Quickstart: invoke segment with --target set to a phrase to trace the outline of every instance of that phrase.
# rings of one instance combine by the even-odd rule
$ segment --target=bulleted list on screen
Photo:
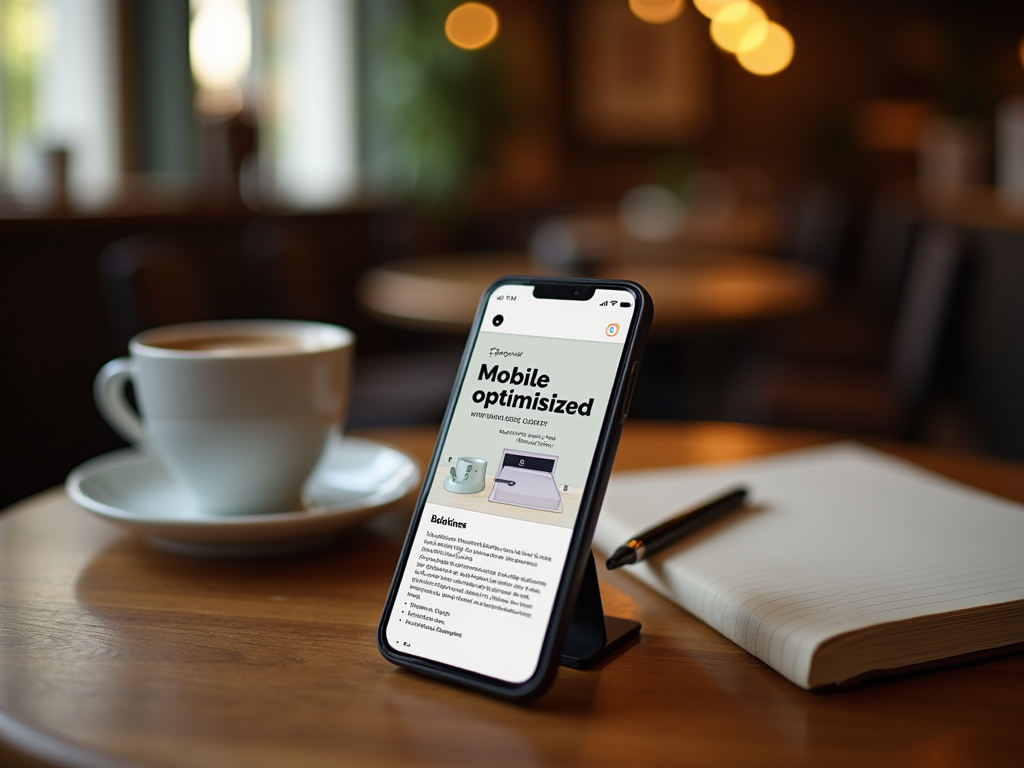
[[[528,680],[536,665],[572,530],[428,504],[401,585],[399,610],[393,613],[388,628],[389,641],[400,650],[513,682]]]

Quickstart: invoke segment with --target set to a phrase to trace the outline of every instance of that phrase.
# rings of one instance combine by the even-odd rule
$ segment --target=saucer
[[[442,482],[443,489],[452,493],[463,494],[469,494],[478,493],[485,489],[485,482],[481,481],[476,483],[456,483],[452,477],[446,476]]]
[[[73,470],[64,486],[73,502],[96,515],[145,538],[153,547],[180,554],[216,557],[252,557],[302,551],[372,517],[405,496],[419,484],[419,469],[410,456],[392,447],[365,438],[343,437],[335,433],[330,437],[321,460],[304,487],[305,508],[297,511],[248,515],[206,516],[194,511],[189,499],[156,458],[131,449],[123,449],[92,459]]]

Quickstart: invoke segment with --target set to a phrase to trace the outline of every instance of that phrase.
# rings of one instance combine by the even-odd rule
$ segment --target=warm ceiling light
[[[761,42],[757,34],[758,29],[762,35],[766,33],[766,28],[757,26],[759,22],[766,22],[766,13],[757,5],[747,0],[741,0],[725,7],[713,18],[710,29],[712,38],[719,47],[731,53],[737,52],[741,43],[753,47]],[[755,37],[747,37],[749,31]]]
[[[458,47],[468,50],[474,50],[482,48],[492,42],[497,35],[499,26],[498,17],[495,11],[487,5],[475,2],[470,2],[460,5],[450,12],[445,23],[445,33],[450,42]]]
[[[735,3],[741,0],[694,0],[694,5],[700,13],[710,19],[714,19],[718,12],[727,6]]]
[[[792,60],[794,49],[794,43],[791,34],[782,26],[774,22],[767,22],[763,38],[759,45],[746,47],[746,39],[737,53],[737,59],[742,66],[751,73],[764,76],[776,74],[786,68]]]
[[[244,0],[206,0],[200,4],[191,23],[189,42],[191,69],[200,89],[217,90],[236,88],[249,70],[252,52],[252,29],[248,6]]]
[[[770,21],[763,19],[755,22],[746,27],[735,46],[733,52],[737,53],[745,51],[751,51],[759,47],[765,42],[768,35]]]
[[[634,14],[643,21],[653,24],[660,24],[670,22],[679,16],[684,11],[684,0],[629,0],[629,5]]]

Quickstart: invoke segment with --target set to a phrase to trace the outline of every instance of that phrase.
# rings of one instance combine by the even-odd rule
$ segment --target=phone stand
[[[641,623],[631,620],[604,615],[593,552],[588,558],[575,608],[569,626],[560,661],[562,666],[580,669],[588,668],[639,635]]]

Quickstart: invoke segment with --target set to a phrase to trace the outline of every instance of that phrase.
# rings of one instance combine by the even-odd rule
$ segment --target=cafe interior
[[[506,274],[634,279],[653,296],[654,317],[615,470],[735,458],[849,438],[892,451],[1011,499],[1024,500],[1024,8],[1020,0],[484,0],[0,0],[0,332],[6,465],[0,477],[0,508],[48,499],[77,465],[125,446],[93,401],[96,373],[145,329],[190,321],[261,318],[320,321],[350,328],[358,340],[345,432],[400,446],[426,466],[482,292]],[[1012,764],[1022,744],[1006,725],[1019,711],[1021,657],[896,687],[818,698],[796,689],[650,592],[620,577],[604,600],[622,615],[645,615],[640,645],[591,677],[561,677],[549,704],[517,711],[382,673],[371,636],[402,536],[407,509],[384,546],[368,532],[306,560],[223,562],[167,555],[100,532],[67,535],[99,554],[44,554],[72,590],[61,618],[48,581],[29,562],[45,549],[26,513],[0,513],[0,568],[12,591],[0,614],[0,637],[31,638],[36,614],[86,639],[9,645],[40,667],[0,666],[0,762],[33,753],[48,765],[174,764],[176,750],[195,765],[320,765],[343,733],[354,759],[453,765],[621,764],[628,731],[683,705],[647,682],[652,663],[692,680],[718,719],[686,736],[705,764],[862,764],[884,753],[901,765]],[[360,644],[349,682],[369,704],[331,698],[320,652],[335,641],[309,623],[340,600]],[[255,671],[242,668],[287,636],[298,650]],[[246,731],[242,707],[271,710],[269,701],[294,703]],[[615,720],[607,698],[629,690],[645,703]],[[156,619],[172,604],[182,617],[178,645]],[[742,747],[732,717],[776,752]],[[69,683],[56,660],[64,643],[81,679]],[[138,665],[132,673],[93,674],[93,663]],[[147,606],[120,614],[111,590]],[[284,691],[286,666],[308,692]],[[42,577],[32,602],[14,589]],[[93,709],[69,710],[77,689]],[[667,764],[672,742],[666,730],[658,760]],[[71,532],[88,522],[62,510]],[[351,568],[375,573],[370,588]]]
[[[495,1],[458,16],[446,0],[294,3],[271,0],[3,0],[0,110],[0,248],[6,456],[2,500],[6,504],[60,482],[73,465],[121,444],[92,406],[91,379],[141,329],[177,322],[231,317],[286,317],[338,322],[358,335],[358,362],[350,429],[439,422],[478,296],[489,280],[509,272],[634,278],[653,292],[656,319],[632,412],[634,418],[738,422],[897,438],[1016,459],[1024,459],[1024,302],[1024,17],[1018,2],[829,2],[769,0],[716,17],[724,2],[663,0]],[[414,386],[400,371],[419,370]]]

